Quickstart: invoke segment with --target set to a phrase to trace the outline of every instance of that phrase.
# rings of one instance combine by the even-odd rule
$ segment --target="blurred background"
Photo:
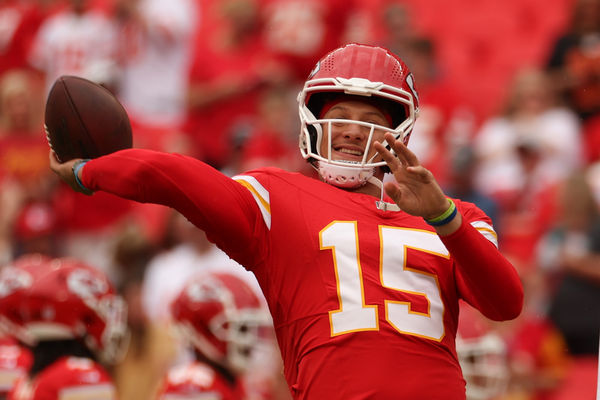
[[[401,0],[0,0],[0,264],[29,253],[79,257],[106,272],[128,301],[132,341],[127,358],[112,371],[122,400],[151,399],[161,376],[180,359],[177,341],[168,335],[166,307],[193,272],[203,269],[235,270],[255,285],[254,280],[180,216],[160,206],[134,204],[103,193],[89,197],[76,193],[58,181],[48,168],[48,148],[43,130],[44,102],[50,87],[59,75],[78,75],[103,84],[121,100],[131,119],[135,146],[195,156],[229,175],[266,165],[307,173],[297,147],[299,127],[295,97],[316,61],[328,51],[348,41],[382,45],[397,53],[414,73],[421,103],[420,115],[409,145],[449,194],[476,204],[492,217],[502,251],[517,267],[527,292],[524,312],[517,320],[497,325],[466,309],[460,331],[459,351],[469,386],[469,399],[594,399],[596,394],[600,317],[600,0]],[[288,399],[276,348],[251,373],[257,399]]]

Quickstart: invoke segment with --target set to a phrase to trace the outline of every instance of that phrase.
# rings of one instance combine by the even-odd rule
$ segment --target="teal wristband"
[[[82,189],[83,193],[90,195],[94,193],[91,190],[84,186],[80,179],[79,180],[78,174],[81,169],[90,159],[84,159],[78,161],[74,163],[72,169],[75,179],[76,182],[81,189]]]
[[[447,210],[439,216],[432,219],[424,219],[426,223],[432,226],[441,226],[447,224],[453,220],[457,213],[457,208],[454,202],[448,197],[449,206]]]

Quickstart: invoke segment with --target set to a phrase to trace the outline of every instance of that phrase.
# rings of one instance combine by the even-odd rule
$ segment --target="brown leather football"
[[[130,123],[126,110],[112,93],[103,86],[83,78],[74,76],[61,76],[55,81],[48,95],[45,111],[45,129],[48,142],[60,161],[64,162],[76,158],[96,158],[123,149],[132,148],[132,132]]]

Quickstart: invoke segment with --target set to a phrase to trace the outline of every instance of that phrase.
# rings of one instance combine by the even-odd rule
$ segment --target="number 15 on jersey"
[[[410,301],[399,301],[385,300],[385,319],[399,333],[422,337],[441,342],[445,333],[443,317],[445,308],[441,296],[438,278],[435,274],[407,267],[407,249],[411,249],[449,259],[449,253],[439,238],[435,233],[417,229],[379,226],[380,255],[379,260],[379,274],[382,287],[401,292],[422,296],[427,302],[427,312],[413,311]],[[379,330],[378,306],[366,304],[362,267],[359,255],[360,240],[356,221],[334,221],[321,230],[319,234],[321,250],[329,250],[332,254],[336,279],[339,308],[330,312],[331,335],[335,336],[360,331]]]

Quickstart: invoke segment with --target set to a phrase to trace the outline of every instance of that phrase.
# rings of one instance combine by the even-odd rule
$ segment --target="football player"
[[[22,291],[30,285],[29,275],[43,263],[49,262],[49,258],[40,254],[25,254],[0,269],[0,399],[5,399],[17,382],[27,376],[33,360],[32,353],[24,344],[28,340],[24,340],[22,320],[18,311],[18,306]]]
[[[459,298],[465,300],[493,320],[514,319],[521,311],[524,292],[516,270],[497,248],[497,238],[490,219],[475,205],[446,197],[433,175],[406,146],[418,115],[418,99],[414,78],[401,58],[383,48],[350,43],[325,55],[315,66],[298,97],[301,124],[300,153],[317,169],[320,179],[272,168],[258,169],[230,178],[194,158],[139,149],[128,149],[89,161],[78,159],[60,164],[51,153],[51,168],[76,191],[105,191],[133,200],[163,204],[175,208],[207,233],[208,238],[257,277],[272,315],[289,388],[294,399],[465,399],[465,384],[455,350]],[[385,171],[392,173],[383,184]]]
[[[509,357],[506,340],[496,331],[491,323],[475,310],[461,302],[460,310],[459,325],[456,342],[457,353],[466,383],[466,392],[467,400],[488,400],[501,399],[505,393],[510,379]]]
[[[8,394],[13,388],[17,381],[24,378],[27,374],[32,362],[32,356],[30,351],[19,343],[9,335],[0,337],[0,400],[6,399]]]
[[[123,351],[127,336],[125,302],[115,293],[111,284],[101,271],[76,260],[75,259],[46,259],[35,265],[18,265],[2,272],[2,290],[0,294],[0,311],[2,315],[2,324],[12,330],[18,338],[32,349],[33,361],[27,377],[20,379],[8,395],[8,399],[19,400],[36,400],[94,399],[109,400],[116,399],[116,391],[109,375],[99,362],[108,364],[116,361]]]
[[[260,301],[251,288],[244,281],[232,274],[223,272],[209,272],[195,277],[182,290],[171,305],[171,315],[176,327],[193,348],[195,360],[191,363],[178,366],[169,371],[163,382],[158,398],[164,400],[175,398],[182,400],[202,398],[211,394],[216,398],[227,400],[245,399],[245,391],[241,375],[246,372],[252,360],[252,353],[262,336],[264,331],[269,328],[269,320]]]

